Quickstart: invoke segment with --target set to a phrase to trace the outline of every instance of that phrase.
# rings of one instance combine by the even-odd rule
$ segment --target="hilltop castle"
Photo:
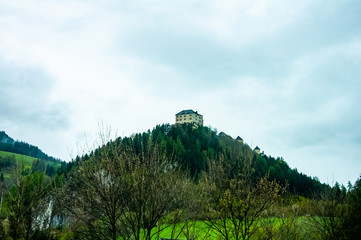
[[[177,124],[181,124],[186,123],[193,124],[197,126],[203,126],[203,116],[196,111],[194,111],[191,109],[187,110],[183,110],[176,114],[175,115],[175,123]],[[257,146],[256,146],[253,151],[257,154],[265,155],[264,154],[264,152]],[[243,144],[244,142],[244,140],[240,137],[238,136],[235,140],[240,143]],[[218,134],[221,136],[228,136],[224,133],[222,132]]]
[[[199,126],[202,126],[203,124],[203,116],[196,111],[190,110],[183,110],[175,115],[175,123],[178,124],[186,123],[195,124]]]

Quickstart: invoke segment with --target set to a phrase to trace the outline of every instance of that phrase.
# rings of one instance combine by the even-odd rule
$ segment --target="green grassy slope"
[[[10,152],[2,151],[0,151],[0,157],[3,158],[7,158],[9,157],[13,159],[19,164],[23,165],[25,167],[32,167],[33,163],[33,162],[38,160],[37,158],[24,155]],[[7,179],[11,178],[12,173],[13,174],[16,164],[9,167],[5,167],[0,170],[0,172],[4,174],[4,178]],[[42,160],[46,162],[46,164],[52,166],[56,169],[61,166],[60,162],[53,162],[44,160]]]
[[[0,157],[4,157],[2,158],[14,156],[16,161],[18,161],[20,163],[24,163],[25,166],[31,166],[33,161],[38,159],[36,158],[20,154],[8,152],[2,151],[0,151]]]
[[[23,162],[25,166],[31,166],[34,160],[37,160],[38,158],[28,156],[20,154],[9,152],[4,151],[0,151],[0,157],[6,157],[11,156],[13,155],[17,161],[21,163]],[[43,160],[47,162],[47,164],[51,165],[54,167],[58,167],[61,165],[60,162],[55,162]]]

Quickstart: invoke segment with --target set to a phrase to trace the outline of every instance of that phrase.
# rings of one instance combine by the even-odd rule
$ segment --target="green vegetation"
[[[51,176],[55,174],[58,169],[66,164],[59,161],[48,161],[43,159],[39,159],[32,157],[20,154],[10,152],[0,151],[0,175],[3,173],[4,179],[10,179],[13,174],[15,168],[20,165],[27,169],[33,169],[33,171],[45,171],[47,175]]]
[[[33,161],[36,160],[37,160],[37,158],[24,155],[15,153],[8,152],[2,151],[0,151],[0,158],[4,159],[9,158],[11,158],[17,161],[18,162],[23,162],[25,166],[31,166]]]
[[[16,141],[7,135],[4,131],[0,131],[0,151],[10,152],[28,156],[49,161],[58,162],[59,162],[59,159],[56,159],[50,156],[49,156],[43,152],[37,147],[29,144],[25,142],[17,141]]]
[[[333,186],[326,185],[289,167],[283,159],[256,153],[247,145],[235,140],[223,133],[218,134],[213,129],[184,124],[175,126],[167,125],[156,126],[152,131],[110,141],[104,138],[109,134],[104,133],[99,147],[83,156],[78,156],[71,162],[66,165],[62,164],[53,175],[47,175],[39,160],[33,160],[32,165],[14,167],[14,183],[12,187],[0,183],[3,193],[0,208],[0,234],[6,239],[109,239],[117,240],[138,239],[150,240],[162,237],[174,239],[223,239],[227,240],[264,239],[361,239],[361,178],[347,189],[337,183]]]

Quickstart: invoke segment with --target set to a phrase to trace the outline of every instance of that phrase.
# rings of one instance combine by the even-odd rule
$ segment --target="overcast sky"
[[[259,146],[267,155],[282,156],[292,168],[330,184],[337,181],[346,185],[349,180],[353,183],[361,174],[361,24],[361,3],[357,0],[298,1],[282,0],[221,0],[133,0],[129,1],[109,0],[90,1],[62,0],[0,0],[0,128],[12,137],[36,145],[48,154],[68,161],[83,149],[85,142],[94,142],[99,123],[109,124],[116,136],[126,136],[151,129],[157,124],[174,123],[176,113],[185,109],[198,110],[204,117],[204,124],[235,137],[240,136],[252,147]]]

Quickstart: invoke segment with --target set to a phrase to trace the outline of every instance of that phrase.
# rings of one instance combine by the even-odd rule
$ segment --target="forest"
[[[1,181],[0,228],[1,239],[111,239],[115,240],[136,239],[236,239],[361,239],[361,178],[346,187],[336,183],[332,186],[322,183],[315,177],[313,178],[290,168],[282,157],[274,157],[256,153],[248,145],[236,140],[224,133],[202,126],[196,127],[190,124],[174,125],[164,124],[146,132],[111,140],[107,132],[101,132],[99,145],[65,165],[61,165],[54,174],[46,174],[45,168],[37,168],[35,164],[30,171],[24,171],[24,166],[16,165],[12,179]]]

